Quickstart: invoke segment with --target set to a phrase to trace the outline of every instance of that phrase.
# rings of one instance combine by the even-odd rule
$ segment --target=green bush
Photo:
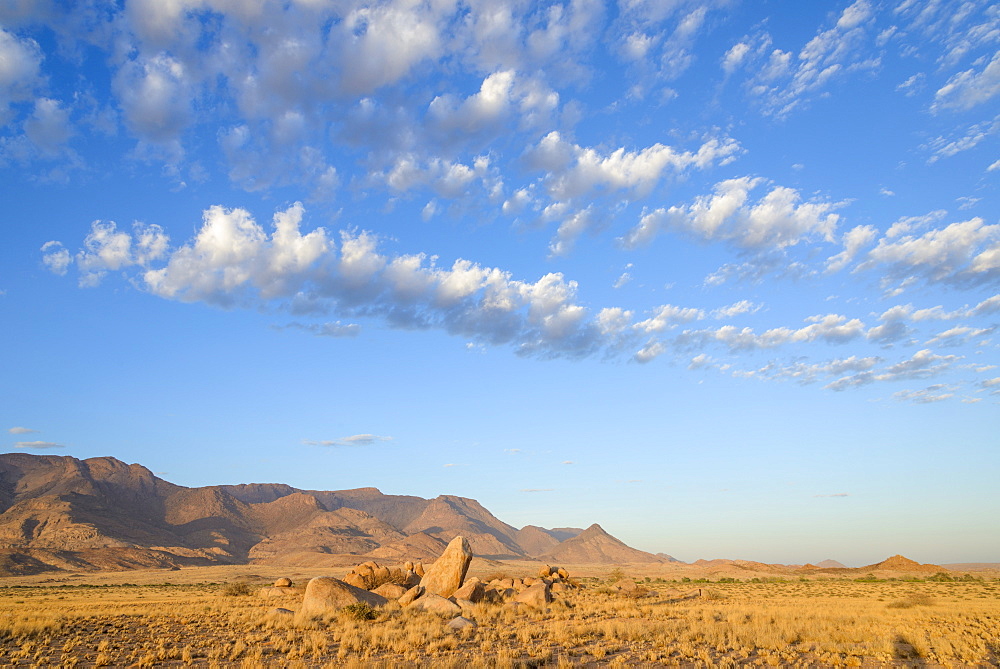
[[[377,610],[365,602],[358,602],[345,606],[342,610],[345,614],[354,619],[362,621],[375,619],[379,616]]]

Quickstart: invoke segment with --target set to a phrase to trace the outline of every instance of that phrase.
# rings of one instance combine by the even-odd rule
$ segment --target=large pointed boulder
[[[473,556],[468,542],[463,536],[456,536],[448,545],[444,552],[427,570],[420,583],[428,593],[438,594],[443,597],[449,597],[462,586],[464,579]]]

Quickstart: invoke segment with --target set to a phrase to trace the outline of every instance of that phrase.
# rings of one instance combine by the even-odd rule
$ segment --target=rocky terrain
[[[0,575],[27,574],[53,570],[99,570],[255,563],[312,566],[335,564],[334,556],[367,556],[372,558],[425,560],[437,558],[455,536],[464,536],[475,554],[488,559],[534,559],[579,563],[666,562],[664,558],[630,548],[595,524],[588,529],[525,527],[519,530],[501,521],[474,499],[445,495],[433,499],[385,494],[374,488],[332,491],[300,490],[284,484],[267,483],[186,488],[158,478],[145,467],[106,457],[81,460],[71,457],[16,453],[0,455]]]

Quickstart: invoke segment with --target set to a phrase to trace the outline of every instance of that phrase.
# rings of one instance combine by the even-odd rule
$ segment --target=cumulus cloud
[[[724,345],[731,351],[743,351],[773,348],[789,344],[823,341],[827,343],[844,343],[863,336],[865,325],[857,318],[851,319],[839,314],[816,315],[806,319],[808,325],[795,329],[785,327],[773,328],[759,333],[748,327],[743,328],[727,325],[714,329],[686,330],[675,339],[675,344],[681,348],[702,347],[709,343],[718,343]]]
[[[304,234],[299,230],[304,208],[298,203],[275,214],[270,234],[245,210],[213,206],[204,212],[202,225],[193,240],[162,255],[158,252],[148,257],[162,258],[162,267],[141,267],[136,278],[142,287],[160,297],[189,302],[201,301],[224,307],[281,299],[293,314],[360,316],[382,318],[392,327],[441,329],[483,343],[512,345],[521,354],[578,356],[590,354],[602,346],[605,326],[611,323],[608,313],[597,323],[575,299],[578,284],[552,272],[532,282],[515,279],[509,272],[458,259],[449,268],[438,267],[437,258],[418,255],[388,256],[379,252],[377,237],[365,232],[342,232],[338,243],[322,227]],[[83,272],[92,272],[138,264],[143,226],[130,234],[101,224],[93,228],[85,249],[76,256]]]
[[[987,225],[982,218],[977,217],[966,221],[952,223],[942,228],[935,228],[921,234],[914,234],[914,226],[907,222],[895,223],[879,241],[876,247],[868,252],[855,271],[863,271],[878,268],[891,278],[902,279],[918,277],[930,283],[944,283],[969,286],[984,285],[994,282],[1000,274],[1000,225]]]
[[[934,353],[928,349],[923,349],[915,353],[910,358],[884,368],[860,372],[842,377],[832,382],[825,387],[832,390],[841,391],[849,388],[862,386],[877,382],[888,382],[906,380],[930,378],[943,373],[949,369],[959,360],[960,356],[952,355],[942,356]]]
[[[57,443],[45,441],[19,441],[14,444],[14,448],[21,450],[45,450],[65,448],[65,445]]]
[[[935,112],[950,108],[965,110],[988,101],[1000,93],[1000,52],[996,52],[991,59],[979,70],[969,69],[952,76],[946,84],[936,92],[934,102],[931,108]]]
[[[40,431],[33,429],[25,427],[16,426],[9,429],[8,433],[18,435],[23,434],[36,433]]]
[[[658,209],[643,214],[640,223],[619,240],[625,248],[635,248],[647,244],[664,231],[681,232],[703,241],[722,241],[744,250],[782,249],[813,237],[831,242],[840,216],[831,212],[844,204],[828,202],[802,202],[800,194],[794,189],[776,186],[756,202],[750,202],[750,192],[766,183],[762,178],[743,177],[716,183],[714,195],[698,197],[692,204]]]
[[[695,151],[680,151],[660,143],[634,151],[618,148],[608,154],[591,147],[584,147],[567,141],[556,131],[552,131],[526,153],[526,160],[531,167],[548,171],[542,182],[554,201],[564,201],[582,197],[600,189],[633,191],[640,196],[646,194],[669,173],[678,173],[691,168],[704,169],[717,163],[724,164],[733,158],[740,150],[739,144],[731,138],[711,138]]]
[[[332,440],[315,441],[313,440],[303,440],[303,445],[324,446],[328,447],[345,446],[370,446],[378,443],[392,440],[393,438],[389,436],[382,436],[370,434],[359,434]]]

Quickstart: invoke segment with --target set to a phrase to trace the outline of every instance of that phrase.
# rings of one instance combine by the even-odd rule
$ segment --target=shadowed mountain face
[[[63,569],[120,569],[249,562],[318,565],[333,555],[363,555],[382,558],[435,559],[454,536],[465,535],[476,555],[493,559],[526,558],[542,554],[559,555],[559,548],[583,537],[588,540],[571,545],[564,562],[654,561],[658,558],[629,548],[606,533],[567,528],[548,530],[531,526],[519,530],[499,520],[475,500],[446,495],[429,500],[412,496],[385,495],[373,487],[338,491],[308,491],[276,483],[230,485],[187,488],[164,481],[139,464],[128,465],[110,457],[81,460],[65,456],[41,456],[19,453],[0,455],[0,575]]]

